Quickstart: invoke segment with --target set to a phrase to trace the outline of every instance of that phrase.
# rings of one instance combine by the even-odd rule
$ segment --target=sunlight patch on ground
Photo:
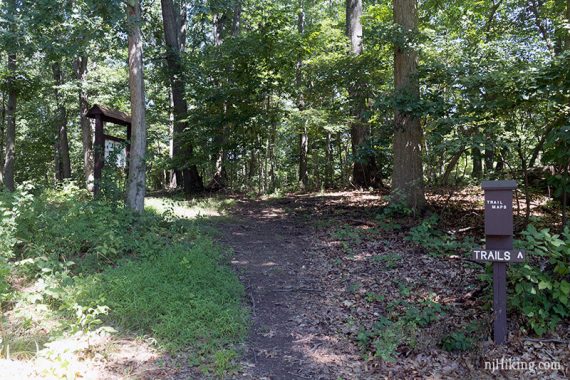
[[[9,358],[0,358],[0,378],[8,380],[43,379],[95,379],[99,380],[119,379],[128,377],[140,378],[145,372],[156,370],[156,361],[160,355],[147,343],[139,340],[129,339],[118,339],[108,334],[91,332],[86,334],[81,332],[52,341],[43,348],[38,350],[29,360],[13,360]]]
[[[233,201],[229,199],[207,198],[192,200],[177,200],[166,198],[147,197],[145,200],[145,208],[149,210],[153,210],[161,214],[165,213],[169,213],[176,217],[188,219],[195,219],[201,217],[209,217],[226,215],[227,209],[233,205]]]
[[[349,360],[348,355],[336,353],[334,347],[328,347],[333,346],[339,342],[336,338],[327,336],[321,336],[317,337],[313,335],[309,335],[300,338],[294,341],[297,350],[310,359],[314,363],[323,365],[340,364],[347,362]]]

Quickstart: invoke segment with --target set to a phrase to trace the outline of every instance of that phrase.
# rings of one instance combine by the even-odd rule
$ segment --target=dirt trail
[[[235,253],[232,264],[237,270],[249,296],[252,310],[252,324],[243,361],[243,371],[236,378],[245,379],[320,379],[359,378],[357,351],[349,341],[336,333],[335,327],[327,323],[327,316],[339,312],[334,304],[328,302],[323,292],[335,292],[326,285],[325,275],[328,264],[317,257],[311,255],[311,247],[314,243],[314,228],[310,223],[310,208],[299,199],[288,198],[274,201],[242,201],[234,211],[232,221],[222,224],[223,242],[233,248]]]

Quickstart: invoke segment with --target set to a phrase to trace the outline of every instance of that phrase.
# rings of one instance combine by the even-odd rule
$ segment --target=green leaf
[[[541,281],[540,281],[538,286],[539,290],[550,289],[552,289],[552,285],[549,281],[543,280]]]
[[[562,280],[560,284],[560,291],[566,295],[567,297],[570,293],[570,283],[565,280]]]

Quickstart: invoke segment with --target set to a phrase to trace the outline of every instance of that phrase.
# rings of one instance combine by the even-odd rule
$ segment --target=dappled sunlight
[[[46,344],[43,348],[38,347],[33,356],[27,360],[0,359],[0,376],[3,380],[48,379],[58,378],[103,380],[116,379],[122,379],[126,376],[138,378],[151,371],[156,371],[159,367],[157,361],[161,356],[158,351],[142,340],[118,338],[106,333],[79,332],[69,336],[63,337]]]
[[[225,199],[225,200],[214,198],[207,198],[189,201],[164,198],[147,197],[145,200],[145,208],[148,210],[154,210],[161,214],[171,214],[176,217],[187,219],[196,219],[202,217],[217,217],[226,215],[228,208],[234,203],[230,200]]]
[[[310,361],[317,365],[329,365],[333,364],[338,365],[342,365],[347,362],[356,359],[353,355],[349,355],[340,351],[338,345],[342,344],[337,337],[331,336],[318,336],[311,334],[305,334],[307,335],[298,336],[296,340],[293,341],[293,349],[299,352]]]

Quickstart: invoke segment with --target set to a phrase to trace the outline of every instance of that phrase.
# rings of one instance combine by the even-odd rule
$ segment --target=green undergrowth
[[[115,268],[110,268],[99,274],[88,276],[77,281],[72,292],[72,299],[84,305],[106,304],[110,309],[108,319],[115,327],[144,335],[148,334],[156,339],[160,347],[172,352],[189,349],[202,353],[213,353],[225,343],[238,341],[245,333],[247,316],[241,308],[240,300],[243,296],[243,288],[228,267],[218,265],[221,251],[208,239],[203,237],[190,246],[179,243],[169,248],[159,256],[141,260],[130,260],[122,263]]]
[[[421,335],[421,330],[437,322],[446,316],[446,309],[440,304],[431,299],[427,299],[423,301],[414,303],[401,299],[391,301],[387,303],[385,308],[386,314],[379,317],[377,321],[368,329],[360,329],[356,339],[357,343],[361,350],[365,355],[372,355],[386,362],[391,362],[396,361],[397,351],[400,347],[405,346],[411,349],[415,349],[417,345],[417,337]],[[384,301],[384,296],[374,298],[379,301]]]
[[[567,320],[570,315],[570,230],[567,226],[561,234],[554,233],[549,229],[543,229],[539,230],[531,223],[521,234],[520,239],[514,244],[527,250],[527,263],[509,265],[509,309],[521,317],[524,332],[535,334],[540,336],[555,331],[562,321]],[[468,257],[476,244],[472,238],[460,239],[439,229],[437,215],[432,215],[411,229],[406,239],[424,248],[429,255],[443,257],[450,255],[456,255],[462,257]],[[488,264],[485,272],[480,276],[492,289],[492,266]],[[447,345],[452,346],[451,342],[458,337],[451,337]]]
[[[218,371],[217,361],[223,367],[232,367],[227,363],[234,346],[246,335],[248,315],[243,303],[244,288],[228,266],[229,256],[212,238],[203,225],[208,215],[218,215],[232,203],[221,200],[204,200],[194,203],[154,199],[151,206],[143,215],[135,215],[123,207],[120,201],[105,200],[94,201],[89,193],[70,183],[56,190],[24,187],[14,194],[0,193],[0,312],[11,312],[26,308],[35,310],[43,316],[22,317],[19,322],[21,327],[49,317],[57,322],[44,338],[48,342],[81,331],[99,331],[102,326],[126,336],[138,335],[153,342],[159,350],[172,353],[185,353],[190,363]],[[0,358],[9,352],[8,342],[14,347],[29,338],[25,336],[14,337],[2,336],[0,342]],[[0,333],[7,335],[10,328],[4,321]],[[23,291],[9,287],[16,279]],[[43,347],[39,345],[35,351],[38,356]]]

